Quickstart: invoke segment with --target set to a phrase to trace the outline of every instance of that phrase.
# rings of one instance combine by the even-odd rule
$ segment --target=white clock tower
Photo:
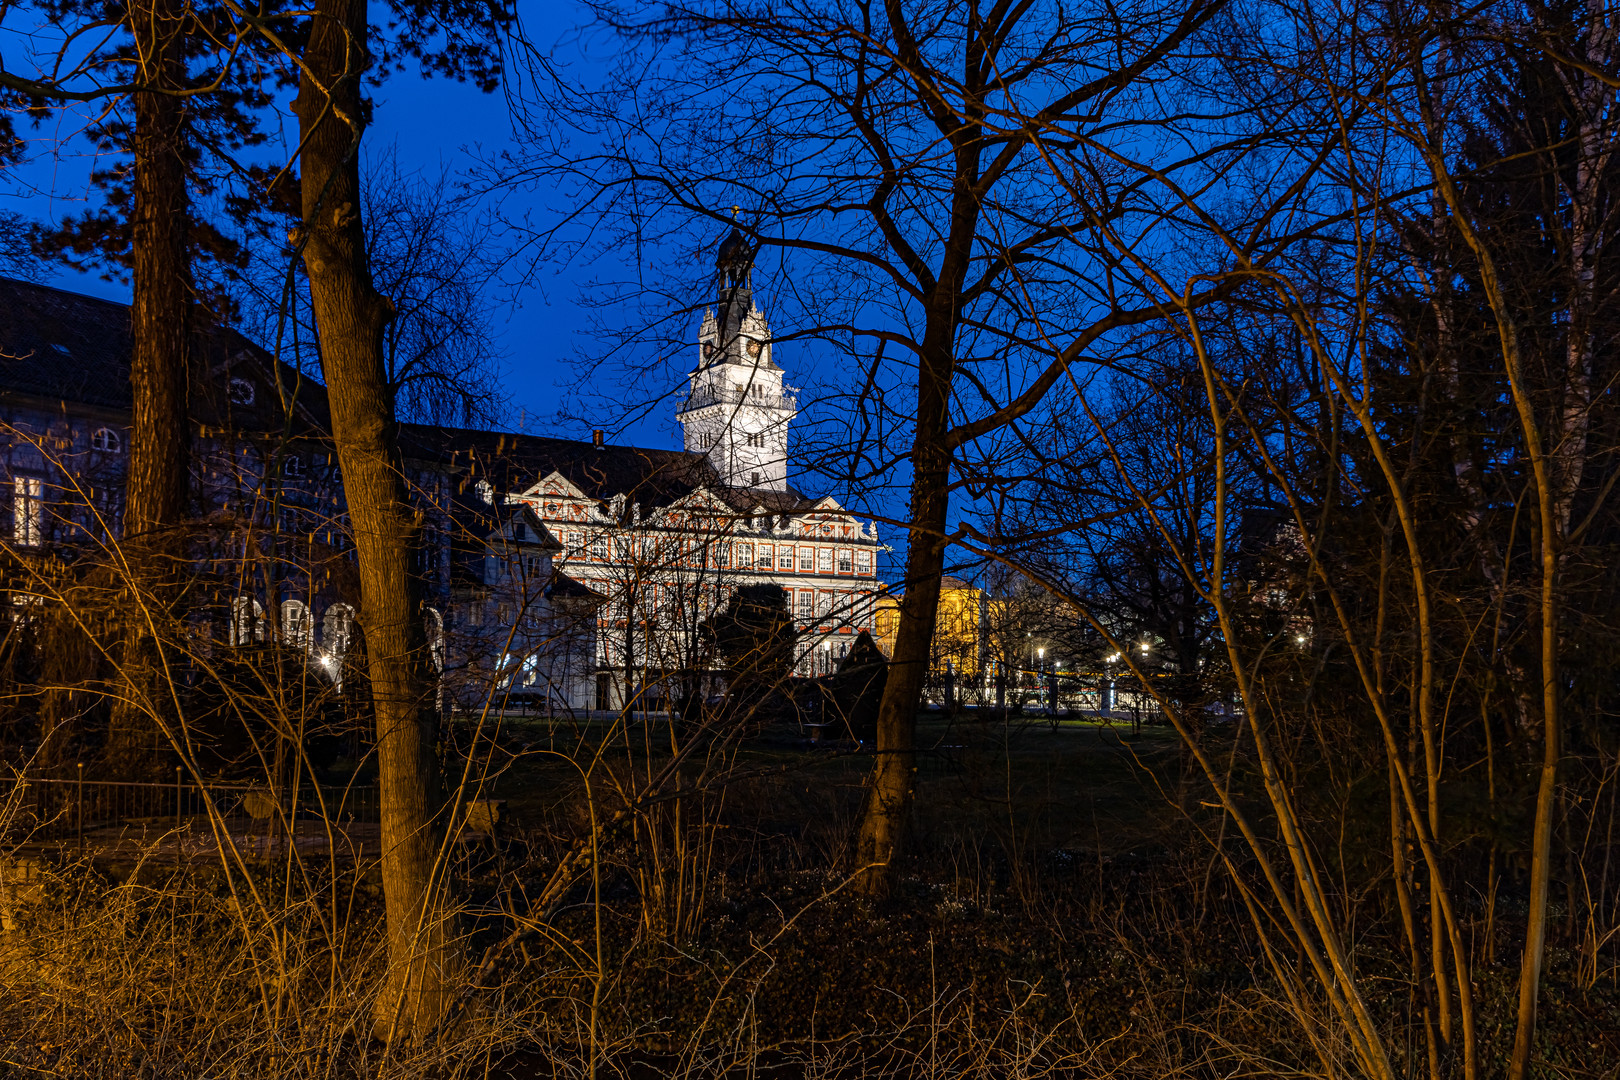
[[[735,226],[717,252],[718,299],[714,308],[706,312],[699,333],[699,362],[690,377],[690,392],[676,414],[683,427],[686,451],[706,454],[727,486],[778,491],[786,490],[786,452],[788,428],[796,413],[796,400],[783,382],[784,371],[773,362],[769,326],[754,303],[752,283],[753,253]]]

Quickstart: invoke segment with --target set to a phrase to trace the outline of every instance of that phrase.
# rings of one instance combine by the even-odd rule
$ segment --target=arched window
[[[301,601],[294,599],[284,600],[281,606],[281,632],[284,643],[290,647],[306,650],[310,649],[313,643],[313,620],[308,607]]]
[[[229,381],[228,388],[229,400],[234,404],[244,406],[251,406],[255,399],[255,390],[253,384],[245,379],[234,378]]]
[[[282,471],[284,476],[290,478],[298,478],[303,476],[305,471],[303,459],[295,455],[289,455],[283,460]]]
[[[245,596],[237,596],[232,602],[231,621],[229,639],[231,646],[244,646],[264,640],[265,632],[263,607],[255,600]]]
[[[322,634],[322,645],[325,651],[335,658],[341,658],[347,650],[350,640],[354,614],[354,610],[349,604],[337,603],[330,606],[324,616]]]
[[[121,453],[122,445],[121,438],[118,433],[109,428],[104,427],[96,430],[91,437],[91,446],[93,450],[109,453]]]

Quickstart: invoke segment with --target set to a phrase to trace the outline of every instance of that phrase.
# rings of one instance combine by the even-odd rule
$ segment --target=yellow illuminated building
[[[942,582],[932,650],[930,683],[941,683],[948,674],[960,686],[980,680],[984,664],[985,598],[983,592],[969,583],[953,577],[945,577]],[[873,623],[874,640],[885,655],[892,657],[899,623],[899,599],[892,595],[882,595],[876,601]]]

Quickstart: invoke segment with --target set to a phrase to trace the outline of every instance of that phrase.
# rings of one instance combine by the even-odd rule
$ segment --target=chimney
[[[595,449],[599,450],[603,449],[603,429],[593,429],[593,435],[592,442]]]

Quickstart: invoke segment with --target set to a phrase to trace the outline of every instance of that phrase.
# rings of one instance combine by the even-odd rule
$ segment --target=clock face
[[[747,346],[747,350],[750,357],[758,357],[762,350],[762,346],[760,342],[756,341],[750,341]]]

